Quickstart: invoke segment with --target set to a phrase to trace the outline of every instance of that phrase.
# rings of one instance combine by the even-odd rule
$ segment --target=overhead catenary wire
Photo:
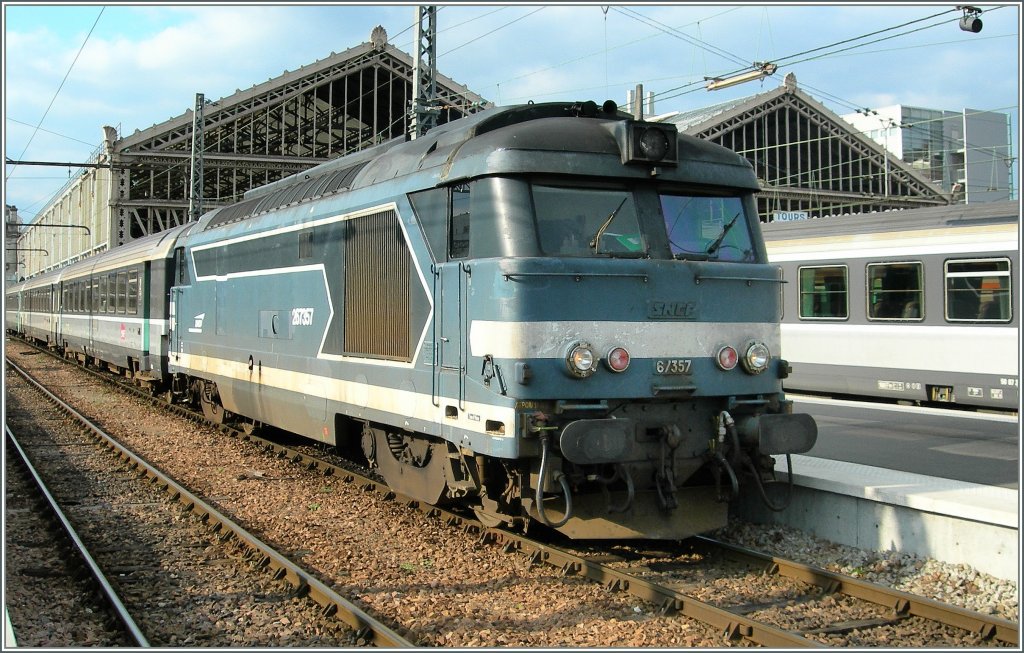
[[[777,58],[773,61],[780,69],[809,61],[818,60],[834,56],[870,45],[956,22],[958,18],[944,20],[920,27],[836,50],[832,50],[802,59],[798,57],[843,45],[879,34],[922,22],[950,13],[956,9],[942,12],[880,30],[878,30],[825,45]],[[694,92],[703,88],[703,79],[694,81],[656,94],[654,98],[662,101],[679,97]],[[746,72],[750,68],[745,68],[721,74],[725,76]]]
[[[748,61],[723,49],[690,36],[661,22],[643,15],[634,10],[615,7],[617,12],[646,24],[674,37],[685,41],[706,51],[744,66],[748,64]]]
[[[908,25],[918,22],[924,21],[935,16],[930,16],[891,27],[886,28],[882,30],[877,30],[873,32],[849,39],[845,39],[832,44],[798,52],[778,60],[781,61],[786,61],[792,58],[815,53],[818,51],[839,45],[853,42],[867,38],[871,36],[899,29]],[[502,29],[539,11],[541,9],[537,9],[529,14],[527,14],[507,23],[496,29],[476,37],[456,47],[455,49],[445,52],[444,55],[449,54],[460,48],[464,48],[470,44],[488,36],[499,29]],[[500,11],[506,10],[510,7],[501,7],[488,13],[478,16],[477,16],[458,24],[463,25],[478,20],[486,16],[491,15]],[[702,87],[703,82],[699,80],[677,88],[677,90],[695,87],[695,90],[704,88]],[[675,96],[666,96],[665,92],[655,93],[655,98],[660,100],[669,99],[683,94],[679,93]],[[660,33],[665,34],[671,34],[671,30],[675,30],[678,28],[671,28],[663,29],[657,28]],[[646,17],[648,22],[652,27],[659,22],[650,17]],[[405,33],[412,28],[409,25],[395,36],[400,35]],[[841,56],[834,52],[830,52],[821,56]],[[623,15],[630,15],[623,11],[616,8],[616,11]],[[628,11],[636,14],[642,16],[640,13],[629,8]],[[869,44],[858,44],[854,49],[862,47]],[[676,38],[682,38],[681,36],[675,35]],[[577,61],[583,57],[572,60]],[[438,9],[444,9],[447,7],[441,7]],[[851,103],[851,107],[856,106]],[[453,28],[445,28],[449,30]],[[519,77],[523,77],[529,74],[521,76]],[[367,95],[369,92],[363,94]],[[848,49],[844,49],[842,52]]]
[[[68,69],[50,102],[29,138],[18,159],[23,159],[27,151],[50,111],[53,105],[68,79],[77,62],[104,12],[105,7],[101,7],[100,11]],[[16,168],[14,165],[5,177],[5,181],[9,181],[11,176]]]
[[[911,21],[858,36],[799,52],[776,59],[774,63],[781,64],[787,60],[822,50],[830,48],[866,38],[879,34],[904,27],[950,13],[956,11],[956,9],[952,9]]]
[[[481,35],[463,43],[445,52],[438,55],[438,59],[454,52],[481,39],[491,35],[498,31],[506,28],[513,24],[531,16],[546,8],[542,6],[529,13],[519,17]]]

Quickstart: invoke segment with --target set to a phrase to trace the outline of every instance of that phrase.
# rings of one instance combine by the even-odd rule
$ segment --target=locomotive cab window
[[[563,187],[533,184],[532,192],[539,243],[542,253],[549,256],[582,257],[605,256],[641,256],[647,253],[647,245],[639,224],[632,191],[597,188]]]
[[[867,315],[870,320],[921,320],[923,315],[923,265],[918,262],[867,264]]]
[[[737,197],[721,197],[663,194],[659,197],[673,257],[677,259],[702,259],[737,262],[754,262],[756,257],[750,234],[743,198]]]
[[[452,188],[451,202],[452,201],[451,219],[449,233],[449,257],[455,259],[469,257],[470,247],[470,184],[460,184]]]
[[[848,270],[846,266],[823,266],[821,267],[800,267],[799,272],[799,318],[804,319],[846,319],[848,315]]]
[[[951,260],[945,262],[946,312],[946,320],[953,322],[964,321],[979,322],[1008,322],[1012,317],[1010,263],[1009,259],[979,259],[975,260]]]
[[[409,196],[434,260],[440,262],[452,259],[461,259],[470,256],[471,196],[471,183],[462,183],[451,187],[437,188],[413,194]]]

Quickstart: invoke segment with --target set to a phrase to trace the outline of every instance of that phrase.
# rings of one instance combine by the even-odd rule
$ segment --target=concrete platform
[[[793,496],[791,506],[779,514],[767,509],[755,493],[747,492],[733,508],[737,516],[755,523],[777,523],[800,529],[833,542],[876,551],[900,551],[951,563],[962,563],[999,578],[1017,580],[1020,573],[1019,494],[1017,490],[955,481],[824,459],[795,455]],[[785,456],[779,456],[776,463],[780,478],[785,478],[788,471]],[[775,502],[785,495],[784,487],[774,486],[770,495]]]
[[[10,619],[8,610],[5,604],[4,617],[5,615],[4,640],[4,649],[17,648],[17,643],[14,631]]]

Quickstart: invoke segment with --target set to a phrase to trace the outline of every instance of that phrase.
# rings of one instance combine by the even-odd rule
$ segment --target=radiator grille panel
[[[353,219],[347,222],[345,246],[345,310],[344,347],[346,352],[406,361],[411,361],[410,324],[410,291],[411,257],[400,227],[397,214],[392,210]]]

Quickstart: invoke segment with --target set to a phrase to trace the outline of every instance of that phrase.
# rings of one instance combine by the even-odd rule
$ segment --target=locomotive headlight
[[[642,154],[648,161],[660,161],[665,157],[669,150],[669,144],[667,136],[663,131],[654,129],[647,129],[641,132],[639,146]]]
[[[727,345],[718,347],[715,358],[717,366],[721,369],[726,371],[734,369],[738,362],[739,357],[736,349]]]
[[[752,342],[748,344],[742,360],[743,366],[746,371],[751,374],[759,374],[766,370],[771,359],[771,355],[767,346],[760,342]]]
[[[588,343],[582,342],[577,342],[570,345],[567,350],[566,358],[565,358],[568,371],[571,375],[580,378],[586,378],[593,374],[596,370],[596,366],[597,360],[594,355],[593,349]]]
[[[657,123],[628,120],[615,122],[613,129],[620,149],[623,164],[639,164],[663,166],[676,166],[678,159],[678,129],[673,123]]]

